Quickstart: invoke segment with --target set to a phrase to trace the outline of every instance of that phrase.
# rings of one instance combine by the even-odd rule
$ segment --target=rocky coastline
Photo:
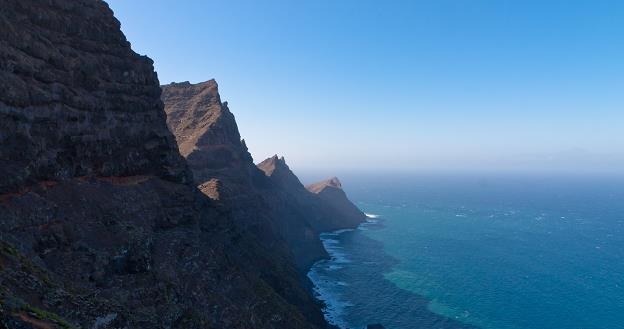
[[[195,85],[186,82],[161,87],[150,59],[133,52],[109,6],[100,0],[5,0],[0,11],[0,175],[0,322],[4,328],[327,328],[320,306],[310,293],[310,283],[304,275],[313,262],[327,256],[318,237],[319,233],[365,220],[365,215],[348,205],[331,204],[320,189],[307,190],[287,166],[284,159],[274,156],[255,166],[226,102],[221,102],[215,80]],[[325,186],[332,195],[341,195],[338,182]]]

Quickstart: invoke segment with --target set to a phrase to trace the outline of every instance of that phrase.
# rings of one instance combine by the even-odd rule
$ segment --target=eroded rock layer
[[[141,174],[151,174],[181,183],[189,179],[185,164],[176,150],[174,141],[164,122],[165,115],[159,98],[160,90],[151,60],[132,51],[129,43],[121,32],[119,22],[111,16],[109,7],[101,1],[31,1],[3,0],[0,10],[0,118],[0,192],[8,192],[26,184],[47,179],[63,179],[86,175],[119,176]]]

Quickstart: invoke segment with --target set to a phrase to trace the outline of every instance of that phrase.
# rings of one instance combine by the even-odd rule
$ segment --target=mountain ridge
[[[341,220],[333,205],[326,204],[323,199],[308,191],[289,167],[284,158],[275,155],[266,159],[255,165],[244,143],[241,139],[234,117],[225,114],[214,79],[211,83],[213,93],[208,95],[199,91],[207,84],[201,83],[196,85],[175,83],[164,85],[162,97],[168,117],[168,123],[179,141],[184,140],[185,136],[180,134],[187,128],[186,122],[200,122],[209,118],[217,121],[222,115],[228,122],[228,130],[217,132],[198,129],[189,133],[203,137],[205,144],[193,146],[196,158],[208,158],[214,149],[227,147],[229,152],[245,152],[245,159],[235,166],[227,166],[229,174],[226,175],[224,170],[209,170],[205,167],[194,165],[192,156],[186,155],[196,178],[196,183],[202,186],[205,193],[215,196],[228,194],[219,192],[217,181],[222,182],[224,192],[225,186],[236,187],[238,191],[246,191],[246,195],[253,195],[254,202],[247,200],[240,200],[240,194],[229,199],[226,203],[232,205],[246,204],[245,208],[252,208],[260,204],[269,211],[266,219],[286,242],[300,271],[304,274],[315,261],[328,257],[319,238],[319,233],[349,226],[355,227],[366,219],[362,212],[358,221],[349,220],[349,224],[336,224]],[[231,141],[225,146],[212,136],[231,133],[225,140]],[[247,214],[238,217],[241,222],[250,222]],[[183,95],[188,98],[182,101],[179,95]],[[203,104],[203,108],[198,110],[197,104]],[[345,197],[341,201],[351,203]],[[217,126],[210,126],[214,129],[221,129]],[[200,128],[207,125],[199,123]],[[186,125],[183,130],[179,125]]]

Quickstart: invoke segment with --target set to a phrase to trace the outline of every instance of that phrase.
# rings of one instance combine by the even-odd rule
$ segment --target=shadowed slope
[[[174,83],[163,86],[162,98],[168,117],[168,124],[182,147],[186,147],[185,154],[201,191],[216,201],[221,209],[229,214],[238,225],[254,235],[257,240],[266,248],[274,251],[276,255],[286,255],[301,272],[306,270],[299,260],[310,255],[315,259],[325,256],[322,245],[314,233],[304,221],[305,215],[301,210],[291,205],[280,196],[279,189],[255,166],[249,153],[240,136],[234,117],[229,110],[226,103],[222,103],[219,96],[216,82],[211,80],[200,84]],[[323,323],[322,313],[311,295],[300,289],[293,289],[286,298],[301,308],[309,319],[315,323]],[[310,285],[306,277],[297,275],[305,285]]]
[[[188,161],[196,180],[204,193],[221,202],[235,214],[235,219],[255,232],[260,240],[274,241],[257,222],[260,218],[264,222],[270,222],[273,229],[287,244],[301,272],[305,272],[313,262],[327,256],[318,237],[319,232],[358,225],[350,219],[348,223],[340,223],[341,216],[314,194],[307,191],[282,158],[272,157],[255,166],[243,141],[241,141],[234,117],[219,96],[216,82],[212,80],[198,84],[174,83],[163,86],[162,97],[168,117],[167,121]],[[360,222],[364,220],[365,215],[361,214]]]
[[[332,178],[306,186],[306,188],[311,192],[317,195],[324,203],[328,208],[332,209],[333,215],[338,219],[327,225],[335,227],[339,227],[343,225],[346,227],[352,227],[362,222],[365,218],[364,213],[360,210],[350,201],[342,188],[342,184],[337,177],[332,177]]]

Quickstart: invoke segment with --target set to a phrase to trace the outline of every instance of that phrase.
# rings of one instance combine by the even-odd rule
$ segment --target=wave
[[[353,305],[347,301],[342,300],[336,291],[335,287],[340,285],[340,282],[331,282],[331,280],[314,269],[312,269],[308,274],[308,276],[315,284],[313,289],[315,297],[319,300],[324,302],[325,306],[323,312],[326,319],[330,324],[339,328],[347,328],[347,324],[343,317],[346,308]]]
[[[375,225],[381,215],[365,213],[367,220],[354,229],[342,229],[331,232],[320,233],[320,238],[323,245],[330,257],[329,259],[321,260],[312,266],[307,275],[314,284],[313,292],[316,298],[324,303],[323,313],[327,321],[332,325],[341,329],[347,329],[348,325],[346,319],[344,318],[346,309],[354,305],[350,301],[345,299],[342,293],[343,288],[350,284],[339,280],[335,280],[331,272],[339,271],[352,262],[345,251],[339,236],[344,233],[358,230],[363,231],[368,230],[368,226]]]
[[[336,236],[341,234],[347,232],[355,231],[357,229],[349,228],[347,229],[342,229],[331,232],[330,234],[336,235]]]

